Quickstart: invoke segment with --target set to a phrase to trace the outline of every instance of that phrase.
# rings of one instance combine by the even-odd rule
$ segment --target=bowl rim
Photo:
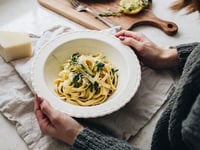
[[[38,96],[43,97],[48,101],[49,101],[52,106],[57,109],[68,114],[73,117],[80,118],[92,118],[104,116],[112,113],[120,109],[126,105],[132,98],[135,94],[140,84],[141,76],[141,68],[139,62],[136,55],[130,47],[126,46],[118,39],[113,35],[109,33],[100,31],[92,30],[85,30],[83,31],[69,31],[60,35],[59,35],[45,43],[44,45],[39,48],[37,53],[35,57],[34,58],[31,69],[31,76],[32,86],[34,90],[34,91]],[[88,107],[72,106],[72,104],[67,104],[64,102],[62,102],[66,104],[67,109],[62,108],[64,107],[59,107],[59,105],[54,101],[52,101],[52,98],[56,98],[50,93],[46,96],[43,92],[42,94],[41,88],[38,83],[43,84],[42,77],[38,80],[36,74],[36,72],[40,74],[40,77],[44,75],[40,72],[44,72],[43,71],[42,65],[38,67],[38,59],[39,59],[44,55],[48,58],[51,53],[55,48],[61,46],[59,45],[65,43],[68,41],[76,39],[80,39],[81,38],[92,38],[92,39],[104,41],[108,39],[117,43],[111,43],[113,44],[117,44],[117,46],[120,46],[124,48],[123,53],[127,53],[127,55],[133,57],[131,61],[128,63],[134,63],[137,70],[137,72],[134,85],[131,85],[128,93],[125,93],[128,95],[124,95],[122,100],[115,105],[111,105],[109,108],[105,108],[104,109],[102,105],[90,106]],[[45,54],[45,49],[51,50],[47,52],[50,54],[49,55]],[[45,61],[43,61],[43,66],[45,63]],[[42,88],[46,88],[43,85]],[[69,105],[71,107],[67,107]]]

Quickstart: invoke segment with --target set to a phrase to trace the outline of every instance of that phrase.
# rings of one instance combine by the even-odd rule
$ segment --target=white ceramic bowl
[[[63,34],[50,41],[40,49],[33,63],[31,76],[32,78],[32,84],[35,91],[39,96],[43,97],[49,101],[55,108],[68,114],[74,117],[83,118],[97,117],[106,115],[118,110],[122,107],[129,102],[136,92],[140,83],[141,75],[140,67],[139,62],[134,52],[129,47],[122,44],[120,40],[110,34],[98,31],[74,31]],[[114,66],[119,69],[118,74],[118,82],[117,89],[107,100],[107,101],[99,105],[86,107],[73,105],[60,100],[56,93],[54,91],[54,80],[58,77],[58,73],[60,70],[61,63],[62,65],[66,59],[70,57],[74,52],[89,53],[101,52]]]

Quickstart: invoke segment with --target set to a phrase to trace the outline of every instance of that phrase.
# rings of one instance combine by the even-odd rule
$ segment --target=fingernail
[[[119,39],[123,41],[125,38],[124,36],[120,36]]]

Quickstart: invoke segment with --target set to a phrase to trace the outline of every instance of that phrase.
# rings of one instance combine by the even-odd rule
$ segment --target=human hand
[[[154,43],[150,40],[143,34],[136,32],[124,30],[122,30],[117,33],[114,35],[118,38],[126,45],[131,47],[135,52],[139,59],[145,64],[149,66],[150,67],[157,69],[171,68],[179,66],[178,65],[178,57],[177,50],[175,49],[164,49],[160,47]]]
[[[73,144],[76,137],[76,136],[85,128],[81,125],[75,120],[68,115],[55,109],[44,99],[37,96],[35,97],[34,106],[34,112],[38,121],[40,128],[42,132],[43,133],[56,138],[65,142],[68,144],[72,145]]]

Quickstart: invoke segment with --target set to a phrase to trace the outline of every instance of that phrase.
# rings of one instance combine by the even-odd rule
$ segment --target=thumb
[[[52,123],[52,120],[57,113],[56,111],[50,104],[47,100],[44,100],[41,105],[41,109],[42,111],[50,120]]]

